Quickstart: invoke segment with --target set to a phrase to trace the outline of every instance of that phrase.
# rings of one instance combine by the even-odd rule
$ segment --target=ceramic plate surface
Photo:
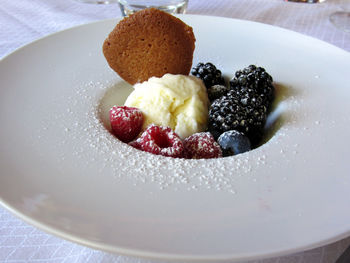
[[[72,241],[94,248],[116,253],[150,258],[179,260],[236,261],[283,255],[327,244],[350,234],[350,161],[350,99],[349,80],[350,54],[327,43],[279,28],[257,23],[214,17],[184,15],[180,18],[193,27],[197,39],[194,63],[211,61],[229,78],[238,70],[252,64],[262,66],[273,76],[277,89],[277,97],[274,109],[269,118],[266,142],[258,148],[247,153],[227,158],[207,160],[188,160],[167,158],[141,152],[121,143],[110,134],[107,118],[109,106],[122,104],[132,88],[121,80],[108,66],[102,54],[102,43],[117,21],[111,20],[80,26],[52,35],[23,47],[3,59],[0,64],[0,174],[0,200],[5,207],[26,221],[46,231]]]

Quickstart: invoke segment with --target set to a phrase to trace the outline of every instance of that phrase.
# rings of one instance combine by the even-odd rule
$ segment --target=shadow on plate
[[[280,83],[274,83],[276,96],[266,122],[264,129],[264,135],[262,140],[260,144],[256,148],[268,142],[285,124],[292,121],[292,115],[288,108],[287,104],[284,102],[291,97],[296,97],[298,94],[296,90],[291,87],[289,87]]]
[[[121,80],[108,87],[106,92],[101,99],[99,104],[98,109],[99,118],[104,126],[107,130],[111,131],[111,128],[109,118],[109,111],[113,106],[118,105],[124,105],[124,103],[129,95],[132,91],[133,89],[132,85],[131,85],[126,82]]]

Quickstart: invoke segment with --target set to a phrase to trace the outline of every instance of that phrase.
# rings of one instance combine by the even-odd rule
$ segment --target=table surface
[[[350,52],[350,34],[336,28],[329,22],[329,16],[332,12],[342,10],[348,0],[329,0],[320,4],[307,4],[288,2],[281,0],[190,0],[187,13],[194,14],[220,16],[255,21],[273,25],[299,32],[325,41]],[[85,4],[72,0],[23,0],[19,1],[7,0],[2,0],[0,7],[0,59],[20,47],[46,35],[77,25],[104,19],[120,17],[121,13],[117,4],[103,5]],[[72,243],[46,233],[32,226],[17,218],[0,206],[0,263],[5,262],[105,262],[153,263],[151,261],[142,259],[110,254],[85,247]],[[350,244],[350,237],[329,245],[282,257],[253,261],[249,263],[334,263],[339,256]]]

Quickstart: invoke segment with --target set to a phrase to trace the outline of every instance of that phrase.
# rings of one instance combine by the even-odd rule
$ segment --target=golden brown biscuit
[[[193,54],[195,46],[195,39],[192,28],[177,18],[167,13],[154,8],[145,9],[127,17],[120,21],[106,39],[103,45],[103,52],[110,67],[118,73],[123,79],[131,84],[145,81],[153,76],[160,77],[167,73],[188,75],[192,66]]]

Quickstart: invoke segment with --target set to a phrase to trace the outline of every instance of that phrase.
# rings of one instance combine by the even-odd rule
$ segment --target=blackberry
[[[268,74],[264,68],[255,66],[256,65],[250,65],[242,70],[238,70],[235,75],[230,81],[230,89],[234,89],[238,92],[249,89],[253,90],[261,96],[266,107],[267,107],[269,110],[274,99],[275,93],[275,89],[273,85],[273,78]]]
[[[227,94],[216,100],[211,105],[209,111],[209,115],[208,130],[217,138],[218,135],[230,130],[236,130],[242,132],[248,137],[253,145],[257,145],[261,140],[263,133],[263,129],[266,122],[267,114],[267,109],[263,102],[262,96],[250,90],[241,90],[238,92],[235,90],[230,90]]]
[[[193,67],[191,71],[191,74],[203,80],[204,84],[205,84],[206,88],[210,88],[211,86],[219,84],[220,85],[225,85],[225,81],[220,70],[217,69],[212,63],[208,62],[209,63],[198,63],[197,66]]]
[[[207,89],[208,95],[208,97],[210,101],[211,102],[225,95],[226,95],[229,90],[229,88],[223,85],[213,85]]]

